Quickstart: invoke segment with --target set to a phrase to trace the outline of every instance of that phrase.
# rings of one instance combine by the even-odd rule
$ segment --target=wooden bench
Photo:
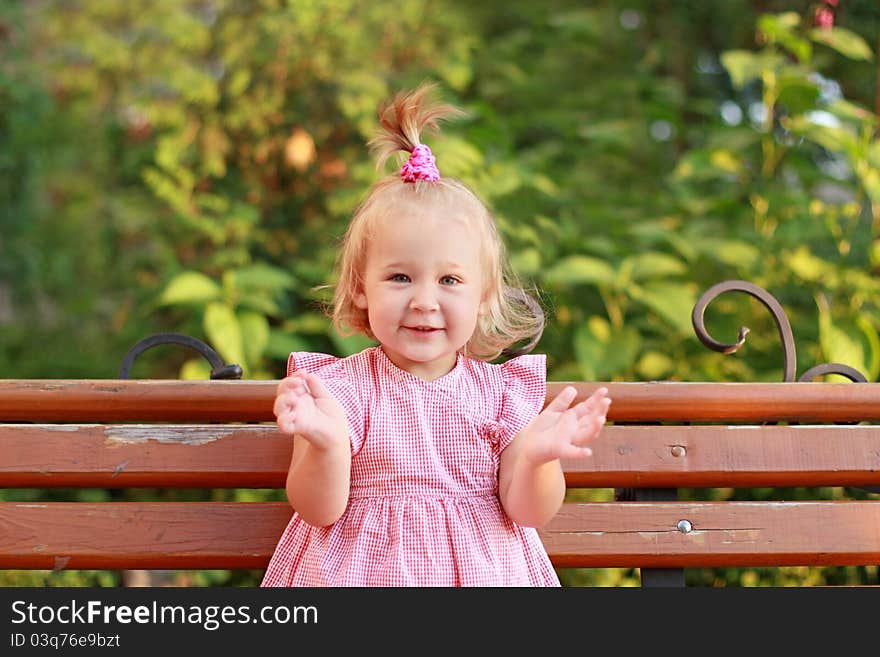
[[[859,488],[844,489],[850,499],[730,501],[730,490],[760,487],[806,487],[880,487],[880,425],[880,383],[606,383],[613,401],[609,422],[589,461],[565,463],[570,500],[541,534],[554,565],[560,568],[639,568],[644,586],[684,584],[683,569],[708,567],[865,565],[875,569],[880,562],[880,498]],[[0,569],[264,569],[291,512],[282,495],[292,442],[275,431],[271,409],[277,381],[2,380],[0,392],[0,488],[276,489],[276,502],[211,501],[139,501],[78,502],[42,501],[0,503]],[[599,383],[575,383],[582,399]],[[698,499],[703,489],[715,490],[717,499]],[[549,383],[548,399],[565,384]],[[590,498],[590,488],[601,501],[575,501]]]

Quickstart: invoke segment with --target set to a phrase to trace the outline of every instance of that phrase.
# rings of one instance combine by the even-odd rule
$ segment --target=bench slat
[[[880,425],[746,426],[707,425],[703,426],[608,426],[592,446],[593,458],[576,463],[565,461],[567,485],[571,487],[718,487],[875,485],[880,483]]]
[[[568,487],[712,487],[880,485],[880,426],[781,426],[743,427],[714,425],[710,426],[608,426],[593,446],[593,459],[564,462]],[[276,431],[274,425],[0,425],[0,487],[62,487],[122,488],[127,487],[284,488],[291,451],[291,441]]]
[[[264,568],[291,515],[289,504],[276,502],[234,503],[193,502],[189,503],[7,503],[0,503],[0,568],[51,569]]]
[[[9,380],[0,380],[0,422],[110,422],[114,421],[253,422],[273,420],[272,407],[278,381],[77,380]],[[578,391],[578,399],[584,399],[601,384],[607,387],[613,400],[608,419],[619,421],[769,421],[834,422],[880,420],[880,383],[700,383],[678,382],[628,383],[550,382],[547,387],[547,400],[553,397],[566,385],[573,385]]]
[[[605,503],[567,504],[540,535],[556,567],[686,567],[719,566],[847,565],[880,564],[880,501],[751,503],[747,502]],[[0,502],[0,568],[64,569],[121,568],[264,568],[291,513],[285,503],[61,503],[25,504]],[[694,528],[687,534],[678,530],[679,520],[688,520]]]
[[[284,488],[293,442],[278,432],[273,425],[22,425],[0,424],[0,486],[42,488],[71,487],[119,488],[140,487],[178,488],[183,487],[226,488]]]
[[[609,503],[565,504],[542,535],[556,565],[562,567],[688,567],[838,565],[880,564],[880,501],[739,502]],[[688,534],[677,529],[680,520],[687,520],[694,527]]]

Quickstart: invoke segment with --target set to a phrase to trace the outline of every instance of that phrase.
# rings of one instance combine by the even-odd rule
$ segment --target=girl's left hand
[[[523,456],[529,461],[537,465],[561,458],[580,458],[590,456],[593,451],[586,445],[598,436],[605,421],[612,400],[607,396],[608,388],[600,387],[587,399],[571,407],[577,393],[575,387],[567,386],[558,394],[524,431],[527,438],[523,445]]]

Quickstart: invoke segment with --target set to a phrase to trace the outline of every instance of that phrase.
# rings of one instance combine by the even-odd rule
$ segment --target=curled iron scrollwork
[[[813,367],[804,372],[798,379],[798,382],[809,382],[819,376],[827,374],[836,374],[848,378],[850,381],[858,383],[866,383],[867,379],[863,373],[852,367],[838,363],[825,363]]]
[[[766,290],[750,282],[739,280],[729,280],[713,285],[700,296],[692,311],[692,324],[699,340],[708,348],[726,354],[734,353],[745,343],[745,339],[750,329],[744,326],[739,328],[737,341],[733,343],[722,343],[712,338],[706,330],[704,319],[705,310],[712,301],[724,293],[734,291],[747,293],[760,301],[770,311],[779,332],[783,348],[784,382],[809,382],[819,376],[830,374],[837,374],[845,377],[854,382],[867,382],[867,378],[855,368],[839,363],[826,363],[812,367],[796,379],[796,350],[791,325],[784,310],[778,300]]]
[[[159,345],[168,344],[176,344],[188,347],[196,351],[206,358],[211,366],[211,379],[241,379],[242,373],[242,367],[236,364],[227,365],[215,350],[199,339],[181,333],[160,333],[141,340],[130,349],[123,358],[118,375],[118,379],[127,379],[136,358],[146,350]]]

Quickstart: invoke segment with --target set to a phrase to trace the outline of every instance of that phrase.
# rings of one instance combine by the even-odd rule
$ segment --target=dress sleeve
[[[347,416],[352,452],[353,456],[359,451],[364,441],[365,429],[365,417],[362,404],[358,394],[360,387],[356,379],[346,366],[345,361],[332,355],[310,352],[294,352],[289,355],[287,371],[288,376],[297,371],[301,371],[314,374],[319,377],[330,392],[343,408]]]
[[[546,357],[541,353],[516,357],[502,364],[501,371],[503,386],[499,415],[491,430],[499,453],[503,451],[520,431],[542,410],[546,395]]]

